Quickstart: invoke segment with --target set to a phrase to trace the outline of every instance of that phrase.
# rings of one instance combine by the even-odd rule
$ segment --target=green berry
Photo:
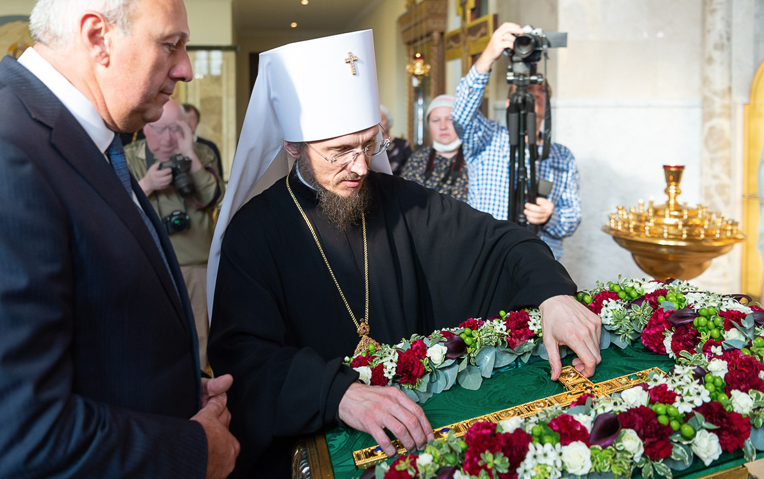
[[[620,300],[621,299],[626,299],[628,298],[628,294],[626,292],[622,291],[618,291],[617,294]]]
[[[756,337],[753,341],[753,343],[754,347],[759,348],[763,348],[764,346],[764,338],[760,337]]]
[[[720,316],[715,316],[713,320],[714,325],[718,328],[719,328],[723,327],[724,321],[723,323],[723,318],[719,317]],[[762,342],[764,345],[764,340]]]
[[[658,297],[657,300],[659,304],[659,305],[665,301],[666,301],[666,297],[662,295]]]
[[[667,412],[668,416],[674,418],[679,416],[679,412],[677,408],[673,405],[669,405],[668,407],[667,405]]]
[[[697,328],[699,325],[699,317],[698,319],[697,317],[693,319],[693,327]]]
[[[678,420],[674,419],[670,421],[670,427],[675,431],[676,431],[680,430],[681,426],[681,424]]]
[[[741,351],[742,354],[747,355],[751,355],[751,351],[747,348],[742,348]]]
[[[703,317],[708,317],[709,315],[708,309],[706,308],[701,308],[698,312],[699,315]]]
[[[703,317],[700,317],[698,323],[700,327],[705,327],[708,325],[708,321],[707,318]]]
[[[710,334],[711,338],[715,339],[719,339],[721,336],[720,330],[715,328],[711,330]]]
[[[451,453],[447,453],[442,456],[448,466],[454,466],[458,463],[457,457],[455,454]]]
[[[585,294],[583,298],[584,302],[588,305],[591,304],[592,300],[592,298],[590,295],[586,294]]]
[[[723,383],[723,382],[722,378],[717,376],[717,377],[714,378],[713,383],[716,388],[718,388],[722,387]]]
[[[543,430],[541,426],[536,425],[535,427],[534,425],[531,431],[532,436],[539,437],[542,435]]]
[[[664,425],[669,425],[670,421],[669,417],[665,415],[660,415],[657,417],[657,421],[661,424]]]
[[[475,342],[473,338],[468,336],[464,338],[464,341],[467,346],[472,346],[474,343]]]
[[[715,307],[709,306],[707,309],[709,316],[713,316],[716,315],[717,311]]]
[[[472,329],[468,327],[467,327],[465,328],[464,329],[464,333],[469,336],[472,335]]]
[[[580,301],[582,301],[584,294],[583,292],[578,292],[576,295],[576,299]]]
[[[506,311],[502,310],[499,313],[501,317],[505,317],[507,315]]]
[[[714,384],[712,383],[707,383],[706,382],[705,387],[709,392],[713,394],[716,390],[716,388]]]
[[[622,289],[619,284],[614,284],[612,288],[612,291],[618,293],[622,291]]]
[[[715,376],[711,373],[707,373],[704,377],[704,383],[713,383],[713,382]]]
[[[683,424],[680,428],[680,432],[682,436],[686,439],[692,439],[695,435],[695,431],[693,427],[691,425],[687,424]]]
[[[458,443],[459,446],[462,451],[464,452],[468,449],[468,445],[465,440],[460,440]]]
[[[636,291],[636,290],[632,290],[629,292],[629,296],[633,299],[635,299],[639,297],[639,292]]]
[[[667,411],[666,405],[658,403],[655,408],[654,410],[657,415],[662,416],[666,415]]]
[[[544,444],[549,444],[554,445],[555,443],[555,439],[553,436],[549,435],[544,435],[541,439],[541,443]]]
[[[720,391],[718,392],[717,393],[717,401],[718,401],[722,402],[730,400],[726,393],[722,392],[724,391]]]

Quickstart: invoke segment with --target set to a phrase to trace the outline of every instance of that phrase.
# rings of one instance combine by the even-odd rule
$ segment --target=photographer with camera
[[[461,126],[464,155],[469,177],[468,192],[468,203],[475,208],[488,213],[498,219],[504,220],[508,219],[508,205],[510,144],[508,130],[497,122],[487,119],[479,110],[493,65],[507,49],[512,49],[516,37],[524,34],[524,29],[515,23],[503,23],[494,33],[488,45],[466,76],[462,78],[457,88],[456,100],[451,114],[454,122]],[[548,159],[537,162],[537,178],[552,183],[551,191],[540,191],[535,204],[528,202],[524,204],[524,214],[529,224],[539,226],[539,237],[550,246],[557,260],[563,254],[562,239],[573,234],[580,223],[581,213],[579,194],[579,176],[574,157],[568,148],[557,143],[551,143]],[[535,96],[536,129],[538,134],[545,112],[546,95],[551,95],[551,90],[544,85],[530,84],[526,90]],[[541,151],[542,135],[537,134],[537,145],[531,145]],[[529,153],[525,152],[525,165],[529,168]]]
[[[208,333],[208,322],[206,286],[207,262],[215,225],[211,212],[223,194],[224,185],[215,168],[216,158],[211,149],[205,145],[195,142],[190,128],[184,120],[185,111],[177,102],[170,100],[164,106],[162,117],[156,122],[147,124],[143,130],[146,138],[125,147],[125,151],[128,167],[148,198],[165,227],[178,260],[188,291],[195,319],[199,341],[200,366],[203,370],[208,367],[206,350]]]

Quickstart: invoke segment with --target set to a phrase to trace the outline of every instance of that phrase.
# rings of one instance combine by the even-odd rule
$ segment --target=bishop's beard
[[[319,213],[342,232],[350,227],[360,224],[362,215],[366,210],[369,204],[371,195],[366,181],[362,182],[356,191],[348,197],[343,197],[335,194],[320,185],[316,179],[310,161],[303,158],[298,161],[298,168],[303,179],[316,190],[318,202]],[[351,171],[337,180],[337,183],[346,180],[356,180],[361,176]]]

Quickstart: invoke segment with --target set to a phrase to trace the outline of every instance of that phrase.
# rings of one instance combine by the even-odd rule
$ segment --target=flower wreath
[[[431,442],[424,451],[399,457],[390,464],[381,464],[367,473],[379,479],[428,478],[453,478],[552,479],[593,474],[629,478],[637,469],[647,479],[655,474],[671,479],[673,471],[688,469],[696,456],[707,466],[725,452],[743,450],[746,460],[752,460],[764,446],[764,310],[744,295],[724,295],[701,291],[684,281],[663,282],[620,278],[578,293],[576,298],[602,319],[601,349],[614,345],[624,348],[638,340],[652,351],[675,359],[677,364],[667,375],[651,375],[648,382],[601,399],[586,393],[568,408],[551,408],[525,419],[514,417],[499,424],[483,422],[473,425],[462,438],[449,437]],[[359,378],[367,384],[398,387],[414,401],[423,401],[457,384],[475,390],[494,370],[516,362],[527,363],[537,356],[547,358],[541,340],[541,318],[537,308],[501,314],[486,320],[468,319],[455,328],[439,330],[425,337],[415,335],[394,346],[380,345],[344,361],[361,374]]]

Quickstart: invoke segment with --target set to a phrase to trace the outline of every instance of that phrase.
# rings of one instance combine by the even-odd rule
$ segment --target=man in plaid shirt
[[[506,220],[508,216],[509,137],[507,128],[494,121],[487,119],[479,110],[490,75],[491,67],[506,48],[512,48],[515,36],[524,33],[519,25],[505,22],[494,33],[487,47],[465,77],[461,81],[457,89],[456,100],[452,113],[453,121],[462,127],[463,149],[469,176],[468,203],[475,208],[488,213],[498,219]],[[537,178],[542,178],[554,183],[548,198],[538,197],[537,204],[526,203],[524,213],[531,224],[540,225],[539,237],[549,245],[558,260],[563,254],[562,239],[573,234],[581,221],[581,211],[579,195],[579,177],[574,157],[568,148],[557,143],[551,143],[549,159],[537,163]],[[528,89],[535,97],[537,131],[544,114],[544,91],[541,85],[531,85]],[[526,167],[528,167],[529,154],[526,148],[525,157]],[[539,157],[542,145],[537,145]]]

